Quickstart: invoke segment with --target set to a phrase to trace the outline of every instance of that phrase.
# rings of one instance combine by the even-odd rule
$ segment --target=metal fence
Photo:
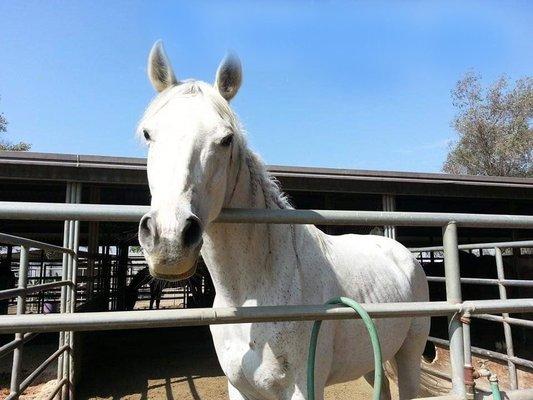
[[[465,244],[457,246],[459,250],[478,250],[489,249],[494,250],[495,256],[497,275],[498,279],[482,278],[460,278],[460,282],[464,284],[477,285],[489,285],[498,286],[499,290],[499,296],[501,300],[507,300],[507,287],[528,287],[533,288],[533,281],[529,280],[513,280],[505,278],[502,249],[517,248],[533,248],[533,240],[527,241],[501,242],[494,243],[472,244]],[[486,314],[472,314],[472,317],[502,323],[503,325],[506,348],[506,354],[504,354],[484,349],[472,348],[473,353],[498,359],[508,363],[509,379],[511,389],[518,389],[518,378],[516,369],[516,365],[520,365],[528,368],[533,369],[533,361],[521,358],[515,356],[511,327],[513,325],[529,328],[533,328],[533,321],[519,318],[511,318],[508,312],[504,312],[501,316]],[[444,250],[443,246],[426,247],[410,248],[413,253],[434,252]],[[448,341],[436,338],[430,337],[430,341],[443,345],[448,345]],[[427,277],[428,281],[439,282],[445,282],[445,278],[437,277]],[[463,324],[470,324],[469,318],[463,318]]]
[[[24,315],[24,300],[27,293],[38,289],[26,287],[25,256],[21,257],[18,288],[16,292],[0,292],[4,297],[17,295],[17,315],[0,317],[0,333],[17,333],[16,340],[1,348],[0,355],[14,350],[11,392],[8,399],[16,399],[38,374],[58,357],[58,383],[51,398],[58,394],[73,400],[75,381],[73,359],[74,346],[73,331],[148,328],[195,325],[282,321],[302,321],[358,318],[353,310],[336,306],[286,306],[195,309],[102,313],[74,313],[76,278],[76,252],[78,244],[79,221],[138,221],[149,207],[131,206],[74,204],[80,201],[80,185],[74,183],[67,186],[67,202],[72,204],[0,202],[0,218],[25,220],[65,220],[63,248],[53,246],[54,250],[63,252],[63,275],[61,283],[61,313],[53,315]],[[533,229],[533,216],[396,212],[311,210],[280,210],[224,209],[216,223],[253,223],[343,225],[432,226],[442,226],[446,293],[447,302],[387,303],[363,305],[372,318],[427,316],[447,316],[451,362],[451,377],[454,397],[463,399],[472,394],[473,388],[468,378],[465,385],[465,370],[472,367],[469,325],[464,317],[502,318],[505,327],[514,322],[507,315],[511,312],[533,312],[533,299],[506,299],[505,287],[511,283],[502,276],[492,283],[500,285],[500,300],[462,301],[457,232],[458,227]],[[60,332],[58,350],[20,383],[20,357],[25,343],[38,332]],[[30,247],[45,248],[46,244],[3,235],[0,239],[21,245],[24,253]],[[506,360],[515,365],[518,361],[508,352]],[[533,393],[521,391],[522,398],[533,398]],[[502,317],[488,315],[501,312]]]

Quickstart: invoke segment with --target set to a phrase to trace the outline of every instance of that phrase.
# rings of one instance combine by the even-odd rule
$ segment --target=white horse
[[[159,41],[151,50],[148,63],[149,77],[158,94],[147,109],[139,125],[139,133],[148,144],[148,177],[152,197],[151,211],[142,218],[139,228],[139,238],[153,277],[173,280],[185,279],[193,274],[200,252],[206,263],[216,288],[215,307],[322,304],[334,296],[346,296],[362,303],[428,301],[428,287],[424,271],[408,250],[396,241],[378,236],[345,235],[331,236],[310,225],[232,224],[213,223],[223,208],[290,209],[289,203],[257,155],[248,149],[242,129],[229,103],[239,89],[242,78],[241,64],[235,56],[227,56],[218,69],[214,85],[194,80],[178,81]],[[211,330],[219,362],[229,381],[229,399],[234,400],[306,400],[306,365],[311,327],[311,322],[285,322],[224,325],[211,326]],[[324,386],[365,376],[369,381],[373,379],[373,354],[367,332],[360,321],[331,321],[323,324],[318,345],[315,378],[317,400],[324,398]],[[395,318],[376,320],[384,359],[396,362],[400,397],[404,399],[416,397],[419,384],[420,360],[429,331],[429,318]]]

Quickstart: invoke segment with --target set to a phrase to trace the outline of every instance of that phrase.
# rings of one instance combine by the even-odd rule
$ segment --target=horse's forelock
[[[211,102],[217,112],[233,129],[237,133],[241,133],[240,125],[236,116],[226,100],[220,95],[218,91],[209,84],[201,81],[193,80],[186,80],[165,90],[160,93],[151,101],[140,120],[137,127],[137,136],[142,137],[142,126],[144,121],[155,114],[173,99],[194,96],[202,96]]]

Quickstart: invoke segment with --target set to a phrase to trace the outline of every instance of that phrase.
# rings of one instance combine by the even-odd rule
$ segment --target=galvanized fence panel
[[[18,295],[20,307],[19,315],[0,318],[0,333],[19,332],[15,341],[2,351],[14,350],[19,356],[14,356],[11,398],[16,398],[42,370],[43,364],[21,382],[17,372],[20,368],[20,353],[24,342],[37,332],[61,331],[59,349],[45,361],[46,366],[58,358],[58,382],[52,397],[61,392],[64,397],[74,398],[73,332],[79,330],[92,330],[195,325],[230,323],[355,318],[353,310],[331,306],[294,306],[175,310],[170,311],[95,313],[74,314],[76,290],[76,254],[78,243],[79,221],[138,221],[149,207],[80,204],[81,184],[73,183],[67,186],[67,204],[0,202],[0,217],[4,219],[65,220],[63,247],[53,246],[53,250],[64,252],[61,303],[61,315],[24,315],[23,306],[27,292],[25,276],[20,277]],[[445,281],[447,292],[447,302],[369,304],[363,305],[372,317],[377,318],[431,315],[445,315],[450,318],[449,331],[453,389],[456,398],[464,398],[467,393],[463,366],[471,360],[469,331],[462,317],[477,316],[484,318],[493,313],[502,313],[501,320],[508,326],[516,321],[508,316],[508,312],[533,312],[533,299],[506,300],[505,286],[530,284],[526,282],[506,280],[502,273],[490,283],[500,286],[500,300],[462,301],[458,254],[457,231],[458,227],[504,228],[533,229],[533,216],[396,212],[311,210],[283,210],[225,209],[215,222],[224,223],[261,223],[284,224],[419,226],[443,226],[443,247],[445,262]],[[21,239],[17,243],[26,248],[52,245]],[[510,351],[506,356],[510,366],[521,361]],[[17,241],[14,237],[3,236],[6,240]],[[21,259],[21,276],[25,272]],[[24,335],[20,332],[34,332]]]

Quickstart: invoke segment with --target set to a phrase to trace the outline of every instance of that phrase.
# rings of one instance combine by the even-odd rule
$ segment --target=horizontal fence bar
[[[533,280],[513,280],[505,279],[503,280],[487,278],[460,278],[461,283],[477,285],[497,285],[501,284],[505,286],[524,287],[533,287]],[[428,282],[445,282],[445,277],[439,277],[427,276]]]
[[[461,250],[488,249],[501,248],[503,249],[508,248],[524,248],[533,247],[533,240],[527,240],[523,241],[501,242],[486,243],[468,244],[461,244],[457,247]],[[429,247],[417,247],[409,248],[409,250],[413,252],[436,251],[442,251],[444,247],[440,246],[431,246]]]
[[[0,291],[0,300],[7,299],[23,294],[27,295],[64,286],[72,285],[72,282],[68,281],[58,281],[30,286],[26,288],[18,288],[8,289]]]
[[[0,233],[0,243],[5,244],[20,246],[24,245],[30,248],[35,248],[43,250],[47,250],[60,253],[67,253],[76,256],[76,254],[73,250],[53,245],[46,243],[25,238],[7,234],[3,233]],[[0,211],[0,219],[3,218]]]
[[[37,336],[37,333],[27,333],[22,337],[24,338],[15,339],[7,343],[0,347],[0,359],[5,356],[9,354],[15,349],[31,340],[32,339]]]
[[[442,226],[451,221],[455,221],[459,225],[464,227],[533,229],[533,216],[521,215],[476,214],[456,213],[400,212],[323,210],[252,209],[224,209],[215,222],[233,223],[309,224],[322,225],[381,225],[385,224],[395,226]],[[82,204],[21,202],[0,202],[0,219],[26,220],[30,219],[49,220],[110,221],[125,221],[136,222],[149,210],[149,206]]]
[[[485,314],[481,314],[477,315],[472,315],[473,318],[481,319],[486,320],[497,322],[506,322],[512,325],[520,326],[528,328],[533,328],[533,320],[528,320],[516,318],[508,317],[502,317],[497,315]]]
[[[13,333],[23,331],[41,332],[106,330],[190,326],[221,324],[269,322],[290,321],[303,321],[349,319],[359,318],[357,314],[350,308],[333,305],[303,305],[299,306],[273,306],[210,308],[124,312],[95,312],[91,313],[34,315],[17,315],[0,317],[0,333]],[[394,318],[424,316],[441,316],[459,313],[469,310],[471,314],[511,312],[533,312],[533,299],[513,299],[511,300],[491,300],[469,301],[458,304],[451,304],[447,302],[418,302],[362,304],[372,318]]]
[[[64,345],[57,350],[52,354],[35,369],[20,385],[18,392],[12,393],[8,396],[7,396],[5,400],[15,399],[22,394],[41,373],[54,361],[64,352],[70,347],[68,345]]]
[[[450,373],[445,371],[441,371],[437,369],[431,368],[427,366],[423,363],[421,363],[421,370],[437,377],[451,381],[452,378]]]
[[[517,357],[510,357],[505,354],[472,346],[471,347],[471,352],[478,355],[482,356],[489,357],[500,360],[505,362],[510,361],[518,365],[532,369],[533,369],[533,361]],[[444,339],[433,337],[428,337],[428,341],[444,346],[449,347],[449,341]]]

